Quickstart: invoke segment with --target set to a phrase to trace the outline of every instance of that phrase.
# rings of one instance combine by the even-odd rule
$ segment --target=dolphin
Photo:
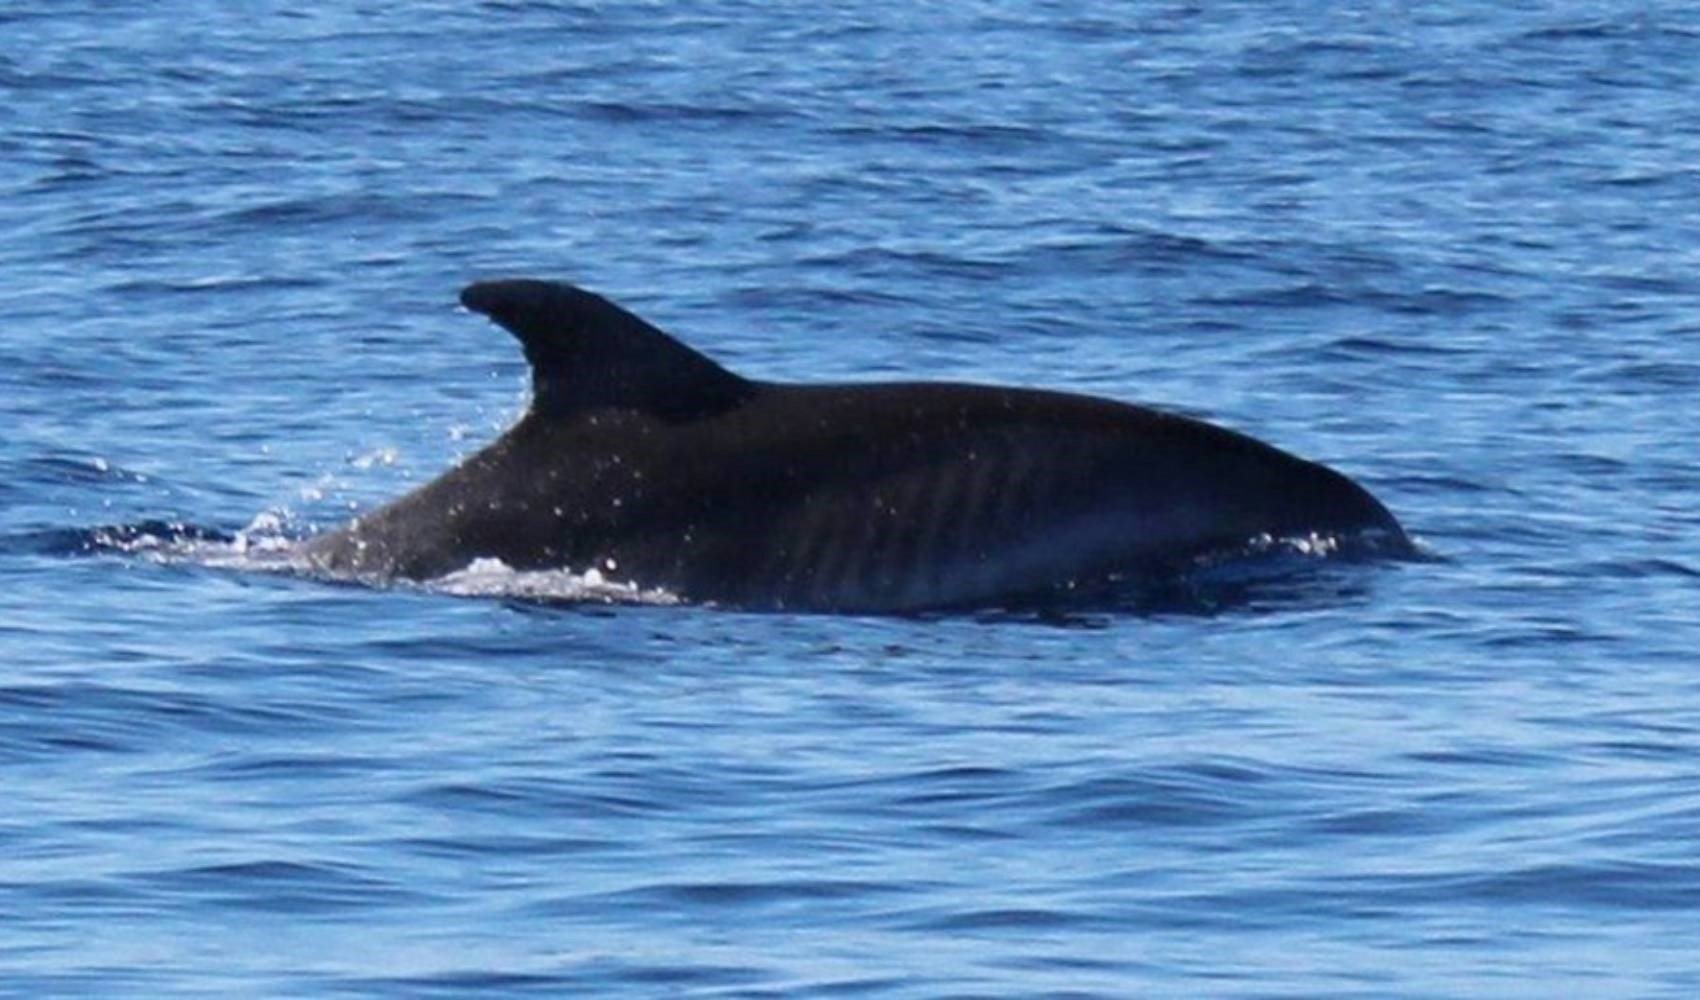
[[[1409,553],[1410,541],[1389,510],[1352,479],[1234,431],[1142,406],[1065,392],[957,383],[788,384],[743,378],[599,295],[568,284],[526,278],[478,282],[463,289],[460,302],[517,337],[533,374],[531,405],[516,425],[441,477],[339,529],[305,541],[307,564],[329,575],[366,580],[431,580],[485,557],[519,570],[568,569],[667,591],[683,599],[739,608],[882,613],[997,605],[1131,576],[1176,571],[1214,554],[1241,551],[1257,540],[1301,538],[1368,539],[1378,552]]]

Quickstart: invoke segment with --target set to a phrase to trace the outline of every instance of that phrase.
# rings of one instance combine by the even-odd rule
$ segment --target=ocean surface
[[[1696,996],[1700,983],[1700,14],[1687,3],[953,3],[216,3],[209,0],[5,0],[0,38],[0,995],[214,996],[1217,997]],[[1377,493],[1420,541],[1420,561],[1318,560],[1152,606],[906,617],[758,614],[531,589],[511,573],[382,590],[268,571],[268,554],[427,480],[501,431],[526,406],[527,370],[512,339],[454,304],[462,284],[498,274],[562,278],[602,291],[746,375],[795,380],[969,379],[1085,391],[1201,415],[1341,469]]]

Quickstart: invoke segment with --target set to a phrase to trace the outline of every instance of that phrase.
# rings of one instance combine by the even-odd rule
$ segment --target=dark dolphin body
[[[1376,540],[1381,551],[1405,553],[1410,545],[1395,518],[1365,490],[1339,473],[1201,421],[1098,398],[1016,388],[938,383],[788,385],[741,378],[597,295],[565,284],[508,279],[470,285],[460,300],[516,335],[533,370],[534,396],[529,412],[499,439],[429,485],[306,545],[309,561],[330,573],[366,578],[431,579],[488,556],[517,569],[569,568],[732,607],[892,611],[994,604],[1133,574],[1179,569],[1200,556],[1243,548],[1252,539],[1321,536]]]

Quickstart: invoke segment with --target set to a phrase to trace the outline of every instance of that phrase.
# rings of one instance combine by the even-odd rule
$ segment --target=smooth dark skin
[[[744,380],[596,295],[564,284],[510,279],[474,284],[460,298],[517,335],[534,370],[531,410],[501,438],[430,484],[307,545],[308,560],[328,572],[358,577],[428,579],[463,568],[475,558],[496,558],[516,569],[599,569],[605,577],[729,606],[837,611],[899,611],[985,605],[1129,573],[1160,571],[1267,536],[1374,536],[1382,552],[1408,553],[1409,541],[1391,514],[1362,488],[1337,472],[1204,422],[1102,399],[1045,391],[953,384],[785,385]]]

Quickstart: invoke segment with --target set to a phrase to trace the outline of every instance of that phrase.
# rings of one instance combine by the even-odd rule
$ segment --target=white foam
[[[188,525],[170,524],[148,531],[113,529],[95,534],[93,546],[163,564],[194,564],[222,570],[292,574],[386,586],[392,581],[330,575],[306,557],[300,536],[306,533],[286,508],[263,511],[230,538],[210,538]],[[399,582],[395,585],[455,596],[575,603],[608,603],[670,605],[681,603],[677,595],[611,577],[618,565],[611,558],[580,573],[569,570],[516,570],[497,559],[480,558],[461,569],[422,583]]]
[[[389,467],[395,465],[399,459],[399,452],[395,447],[384,446],[350,459],[350,463],[354,468],[364,470],[379,466]]]
[[[1276,537],[1264,533],[1251,540],[1247,548],[1252,552],[1257,553],[1279,550],[1303,556],[1326,558],[1338,553],[1342,541],[1337,535],[1312,532],[1307,534]]]
[[[491,597],[570,602],[624,603],[672,605],[680,602],[678,597],[664,590],[643,588],[633,582],[611,580],[596,566],[579,573],[568,570],[516,570],[498,559],[483,558],[475,560],[464,568],[428,582],[425,586],[429,590],[462,596]],[[612,559],[608,564],[612,572]]]

